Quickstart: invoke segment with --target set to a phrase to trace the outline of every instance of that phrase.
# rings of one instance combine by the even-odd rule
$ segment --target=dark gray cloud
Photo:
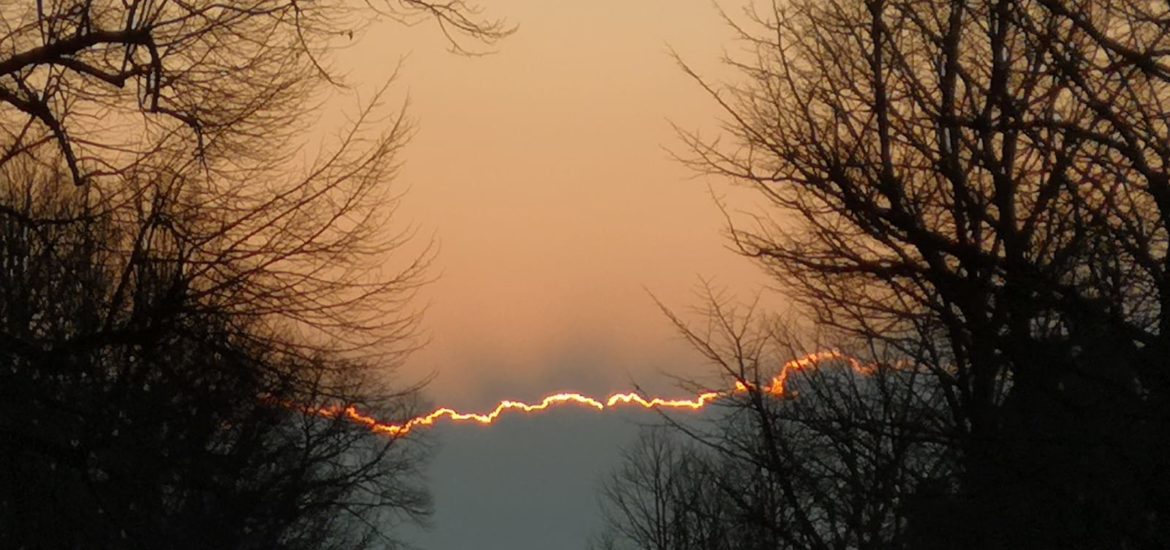
[[[587,538],[598,528],[599,516],[596,494],[598,481],[617,464],[620,447],[634,439],[639,423],[656,421],[656,413],[645,411],[597,412],[577,409],[560,409],[533,416],[511,415],[490,427],[466,425],[436,427],[430,435],[437,444],[436,453],[428,471],[437,506],[433,529],[415,535],[418,546],[432,550],[539,550],[584,548]]]

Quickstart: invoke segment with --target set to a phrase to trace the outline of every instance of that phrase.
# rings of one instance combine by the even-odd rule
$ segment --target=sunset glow
[[[648,398],[633,392],[612,394],[604,400],[573,392],[565,392],[548,395],[535,404],[511,400],[504,400],[488,413],[461,412],[449,407],[441,407],[425,415],[416,417],[401,423],[388,423],[366,414],[352,406],[316,409],[316,414],[329,418],[343,417],[352,422],[368,427],[373,432],[393,437],[406,435],[418,427],[428,427],[443,419],[457,423],[492,424],[506,412],[537,413],[560,406],[572,406],[595,409],[602,412],[627,406],[648,409],[679,409],[698,410],[722,398],[748,391],[752,383],[739,379],[732,390],[702,392],[691,399],[672,399],[657,397]],[[786,395],[786,384],[791,373],[811,368],[823,362],[836,360],[847,362],[854,371],[860,374],[872,373],[872,367],[838,351],[830,350],[812,353],[785,363],[769,383],[759,388],[761,394],[779,397]]]

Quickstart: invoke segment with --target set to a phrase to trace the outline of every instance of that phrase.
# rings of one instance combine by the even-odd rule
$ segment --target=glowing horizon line
[[[635,392],[617,392],[603,400],[574,392],[561,392],[545,396],[539,402],[532,404],[514,400],[501,400],[491,412],[481,413],[462,412],[449,407],[440,407],[425,415],[417,416],[400,423],[384,422],[363,413],[355,406],[343,406],[321,407],[310,412],[328,418],[343,418],[351,422],[365,426],[372,432],[393,437],[405,436],[417,427],[430,427],[443,418],[455,423],[471,422],[483,425],[491,425],[506,412],[515,411],[526,413],[540,412],[561,405],[571,405],[598,410],[602,412],[624,406],[638,406],[644,409],[680,409],[699,410],[716,400],[736,394],[748,392],[751,384],[738,379],[732,390],[702,392],[692,399],[647,398]],[[769,384],[758,389],[759,393],[782,398],[786,393],[786,383],[791,372],[803,370],[825,361],[844,360],[857,372],[867,374],[872,372],[872,367],[863,365],[857,359],[835,350],[812,353],[785,363]]]

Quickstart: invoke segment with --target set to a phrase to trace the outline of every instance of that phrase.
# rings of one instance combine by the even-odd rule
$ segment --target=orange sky
[[[435,266],[439,278],[420,297],[430,305],[424,323],[432,341],[410,361],[409,374],[437,373],[428,393],[434,400],[463,407],[485,407],[504,397],[532,398],[552,390],[573,389],[601,393],[628,387],[630,379],[664,391],[673,388],[659,373],[677,366],[695,372],[701,364],[676,337],[645,291],[652,291],[670,305],[683,307],[696,301],[689,294],[701,275],[746,295],[764,282],[755,265],[726,251],[721,218],[708,193],[708,182],[726,194],[718,181],[696,178],[665,151],[680,147],[669,121],[690,129],[714,130],[718,111],[667,54],[672,47],[704,74],[727,74],[718,61],[730,35],[708,0],[565,1],[555,0],[484,1],[484,9],[519,26],[519,31],[499,44],[492,56],[467,58],[450,54],[432,28],[375,27],[339,59],[359,88],[384,80],[400,57],[408,54],[396,91],[409,97],[419,132],[405,152],[400,184],[410,186],[400,218],[436,235],[441,247]]]
[[[418,224],[424,237],[433,231],[441,246],[434,267],[438,279],[419,297],[430,305],[423,323],[431,341],[404,370],[410,376],[437,375],[425,393],[434,403],[466,410],[490,410],[502,397],[534,401],[551,392],[568,390],[600,395],[629,390],[633,382],[652,392],[687,397],[665,374],[704,375],[711,371],[678,337],[645,290],[680,310],[697,303],[691,292],[703,276],[746,298],[767,282],[756,266],[726,250],[722,217],[708,193],[732,193],[726,182],[697,178],[665,151],[681,147],[669,122],[714,134],[719,111],[667,54],[671,47],[704,75],[730,76],[719,60],[730,36],[709,0],[483,0],[484,9],[519,26],[518,32],[500,43],[494,56],[468,58],[452,55],[430,26],[403,29],[389,24],[376,27],[337,59],[354,85],[367,91],[388,76],[401,56],[410,54],[394,90],[397,98],[411,96],[410,115],[420,130],[404,152],[400,185],[409,187],[398,222]],[[654,421],[654,415],[568,410],[502,420],[491,428],[446,425],[431,432],[442,445],[427,471],[436,501],[435,528],[415,537],[422,547],[524,550],[579,547],[601,527],[595,491],[599,479],[617,464],[620,446],[633,440],[638,422]]]

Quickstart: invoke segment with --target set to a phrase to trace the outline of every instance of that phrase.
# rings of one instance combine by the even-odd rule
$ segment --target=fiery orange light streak
[[[320,408],[312,412],[327,418],[343,418],[357,424],[365,426],[373,432],[393,437],[404,436],[416,428],[431,426],[440,420],[447,419],[452,422],[472,422],[485,425],[492,424],[506,412],[537,413],[560,405],[571,405],[603,411],[624,406],[637,406],[646,409],[681,409],[698,410],[719,399],[748,391],[751,384],[738,379],[733,390],[703,392],[692,399],[668,399],[656,397],[648,399],[636,393],[616,393],[603,400],[573,392],[559,393],[546,396],[540,402],[533,404],[510,400],[504,400],[488,413],[464,413],[448,407],[441,407],[426,415],[418,416],[401,423],[386,423],[363,413],[353,406]],[[838,351],[820,351],[785,363],[770,383],[759,388],[760,393],[776,397],[784,396],[788,378],[792,372],[808,369],[826,361],[837,360],[846,361],[857,373],[870,374],[874,368]]]

